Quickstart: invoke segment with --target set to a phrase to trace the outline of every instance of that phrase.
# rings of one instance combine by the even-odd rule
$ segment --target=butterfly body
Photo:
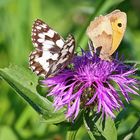
[[[96,53],[96,49],[101,48],[100,51],[99,57],[104,60],[110,60],[111,55],[115,52],[119,45],[124,35],[126,27],[127,19],[126,15],[125,13],[120,11],[121,10],[116,10],[112,12],[111,13],[104,16],[100,16],[95,18],[95,20],[91,21],[91,22],[88,28],[87,29],[87,34],[90,39],[91,40],[93,44],[93,48],[95,51]]]
[[[66,41],[55,31],[44,22],[42,20],[38,19],[34,22],[32,29],[32,42],[35,48],[35,50],[31,53],[29,58],[30,63],[30,67],[36,74],[41,76],[46,77],[54,75],[65,68],[68,65],[72,58],[74,53],[75,45],[75,40],[73,36],[71,35],[68,36],[66,40]]]

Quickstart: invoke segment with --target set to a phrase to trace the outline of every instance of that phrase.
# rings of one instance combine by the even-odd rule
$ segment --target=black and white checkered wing
[[[71,35],[70,34],[67,38],[67,39],[64,44],[64,45],[59,54],[58,60],[54,62],[54,63],[50,69],[50,72],[53,72],[54,74],[61,70],[62,70],[69,64],[72,59],[74,54],[75,44],[75,40],[73,36]],[[49,71],[48,74],[49,76]]]
[[[59,63],[62,65],[68,61],[69,61],[68,59],[62,62],[63,61],[60,61],[63,58],[60,56],[64,56],[65,45],[67,44],[67,41],[63,41],[65,40],[56,32],[45,23],[39,19],[37,19],[34,23],[32,29],[32,42],[35,48],[35,52],[34,50],[30,55],[29,59],[30,63],[30,67],[37,75],[46,76],[52,75],[55,73],[53,72],[59,71],[59,64],[57,63],[61,62]],[[71,49],[74,50],[74,47],[76,46],[74,45],[70,45],[73,46]],[[60,67],[60,70],[65,67],[63,66]],[[65,53],[69,53],[66,48],[66,50]],[[56,64],[56,70],[55,68],[54,64],[55,66]],[[73,39],[72,37],[71,39]]]
[[[63,47],[64,43],[64,41],[62,37],[50,27],[44,22],[42,20],[38,19],[34,22],[34,23],[32,27],[32,42],[35,47],[40,50],[48,50],[53,48],[58,51]]]

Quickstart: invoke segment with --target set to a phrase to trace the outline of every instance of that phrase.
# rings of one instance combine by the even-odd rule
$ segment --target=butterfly
[[[104,60],[110,60],[112,54],[115,52],[119,45],[124,35],[126,28],[127,21],[127,17],[125,12],[121,12],[120,10],[114,10],[114,11],[104,16],[100,16],[95,18],[90,24],[88,27],[86,32],[88,36],[92,43],[92,45],[89,45],[91,52],[94,50],[98,55],[99,53],[99,57]]]
[[[56,74],[62,70],[69,64],[72,59],[74,54],[75,44],[75,40],[73,36],[72,35],[68,35],[67,39],[65,40],[55,31],[44,22],[42,20],[38,19],[34,22],[34,23],[32,27],[32,33],[31,38],[32,36],[32,42],[35,48],[36,49],[32,52],[31,53],[29,57],[29,65],[33,72],[35,72],[37,75],[45,77],[52,76]]]

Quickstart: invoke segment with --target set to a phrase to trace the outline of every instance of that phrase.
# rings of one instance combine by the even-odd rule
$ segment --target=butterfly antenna
[[[92,56],[94,55],[93,52],[94,52],[94,48],[93,44],[91,40],[89,40],[88,43],[88,47]]]

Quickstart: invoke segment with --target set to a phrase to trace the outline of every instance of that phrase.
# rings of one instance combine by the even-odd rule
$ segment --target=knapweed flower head
[[[98,113],[102,112],[102,115],[110,116],[113,118],[115,117],[114,112],[116,110],[118,111],[122,106],[123,108],[123,103],[120,97],[120,95],[119,91],[120,91],[126,101],[129,102],[130,98],[129,93],[133,94],[137,94],[136,90],[138,90],[137,85],[137,81],[136,79],[132,77],[135,73],[136,69],[132,67],[128,66],[124,64],[120,61],[117,58],[112,61],[101,60],[96,54],[93,57],[90,52],[82,52],[84,53],[80,56],[75,56],[73,62],[73,66],[74,67],[65,69],[53,77],[47,78],[42,82],[50,88],[50,92],[47,96],[53,96],[54,98],[54,105],[56,109],[57,110],[63,107],[67,107],[66,117],[73,120],[76,118],[80,110],[89,108],[92,110],[96,109],[97,114]]]

